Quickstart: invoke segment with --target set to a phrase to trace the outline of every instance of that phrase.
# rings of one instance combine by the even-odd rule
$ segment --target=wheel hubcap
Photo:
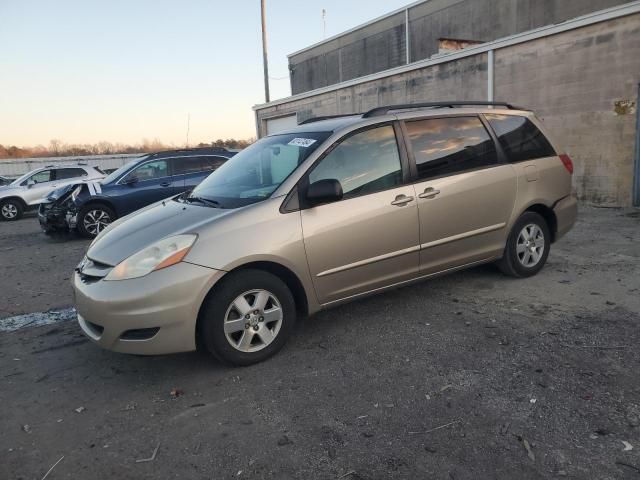
[[[88,211],[88,213],[85,216],[83,222],[84,227],[87,232],[93,235],[97,235],[108,226],[111,222],[110,216],[104,211],[99,209]]]
[[[538,225],[530,224],[523,228],[518,237],[516,250],[518,259],[521,264],[526,267],[529,268],[536,266],[540,261],[544,253],[545,245],[544,235],[542,230]]]
[[[283,314],[280,302],[271,292],[260,289],[245,292],[237,297],[228,308],[225,315],[224,329],[226,338],[230,345],[241,352],[256,352],[263,349],[273,342],[277,336],[282,325]]]
[[[18,209],[17,208],[14,204],[9,203],[2,206],[2,214],[4,218],[8,219],[12,219],[16,217],[18,213]]]

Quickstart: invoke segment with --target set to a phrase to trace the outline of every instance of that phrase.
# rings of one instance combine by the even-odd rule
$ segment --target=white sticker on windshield
[[[295,138],[289,142],[288,145],[295,146],[304,147],[302,148],[307,148],[316,143],[316,139]]]

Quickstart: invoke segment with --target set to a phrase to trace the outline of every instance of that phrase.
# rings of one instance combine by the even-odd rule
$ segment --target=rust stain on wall
[[[614,102],[614,112],[618,115],[628,115],[635,114],[636,110],[636,102],[629,100],[619,100]]]

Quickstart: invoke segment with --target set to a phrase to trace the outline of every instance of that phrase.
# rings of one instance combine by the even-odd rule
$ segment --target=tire
[[[105,205],[95,203],[83,207],[78,214],[77,223],[77,230],[84,238],[94,238],[111,223],[116,220],[116,215],[114,211]]]
[[[199,324],[200,340],[207,350],[223,363],[236,366],[246,366],[261,362],[276,354],[284,345],[294,328],[296,320],[296,310],[293,295],[285,283],[273,274],[260,270],[251,269],[230,273],[205,301],[200,315]],[[244,299],[246,303],[241,302],[240,298]]]
[[[550,250],[551,238],[549,226],[542,216],[534,212],[526,212],[516,221],[508,238],[503,258],[496,263],[503,273],[516,278],[524,278],[534,276],[544,267]]]
[[[0,218],[5,221],[14,221],[18,220],[23,217],[24,210],[24,206],[21,201],[14,199],[8,199],[0,202]]]

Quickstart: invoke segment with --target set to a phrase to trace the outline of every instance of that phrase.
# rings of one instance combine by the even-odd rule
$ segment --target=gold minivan
[[[488,262],[495,262],[505,274],[524,278],[538,273],[544,267],[551,245],[571,229],[577,217],[577,203],[572,191],[573,166],[569,157],[552,142],[532,112],[502,103],[472,102],[449,102],[380,107],[363,114],[309,120],[290,130],[260,139],[216,170],[192,192],[169,198],[114,222],[91,245],[73,278],[79,325],[88,337],[104,348],[133,354],[160,354],[189,351],[201,344],[223,362],[246,366],[272,356],[284,345],[298,318],[341,303],[420,280]]]

